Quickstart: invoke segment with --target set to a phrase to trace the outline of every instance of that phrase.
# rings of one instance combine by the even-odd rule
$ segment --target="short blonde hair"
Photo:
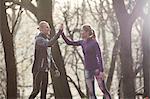
[[[41,21],[39,24],[39,28],[42,28],[43,24],[45,24],[49,25],[48,22],[44,21]]]

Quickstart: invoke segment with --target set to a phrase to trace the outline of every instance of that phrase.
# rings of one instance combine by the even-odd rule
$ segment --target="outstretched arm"
[[[60,31],[58,33],[54,35],[55,36],[51,38],[48,42],[47,46],[50,47],[56,42],[62,32],[62,30],[58,30]]]
[[[57,34],[56,33],[54,37],[49,40],[44,39],[43,37],[37,36],[36,39],[36,44],[41,47],[51,47],[57,40],[62,32],[60,29],[59,32]]]
[[[62,35],[62,36],[64,40],[68,45],[79,46],[80,46],[82,41],[72,41],[67,38],[63,32]]]

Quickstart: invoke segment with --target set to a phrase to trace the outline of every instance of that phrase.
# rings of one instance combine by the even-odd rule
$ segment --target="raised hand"
[[[59,30],[63,31],[63,27],[64,29],[63,25],[64,24],[61,24]]]
[[[63,32],[63,27],[64,29],[63,24],[61,24],[59,28],[59,34],[61,35]]]

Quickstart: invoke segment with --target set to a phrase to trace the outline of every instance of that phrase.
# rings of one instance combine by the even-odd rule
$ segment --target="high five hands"
[[[64,29],[63,24],[61,24],[59,28],[59,32],[58,33],[59,35],[63,34],[63,27]]]
[[[59,30],[63,31],[63,27],[64,29],[63,25],[64,24],[61,24]]]
[[[64,27],[62,23],[59,28],[59,32],[62,32],[60,34],[64,33],[63,32],[63,29]]]

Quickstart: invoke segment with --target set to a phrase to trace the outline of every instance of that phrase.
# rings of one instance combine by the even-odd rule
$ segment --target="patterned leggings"
[[[91,69],[91,71],[87,70],[85,70],[86,83],[88,88],[89,95],[89,99],[96,99],[95,93],[95,89],[93,83],[94,85],[94,77],[95,77],[98,83],[99,88],[100,88],[104,95],[104,99],[111,99],[111,97],[107,89],[106,88],[105,82],[104,81],[101,77],[100,72],[99,75],[97,75],[95,74],[95,70],[92,71]]]

